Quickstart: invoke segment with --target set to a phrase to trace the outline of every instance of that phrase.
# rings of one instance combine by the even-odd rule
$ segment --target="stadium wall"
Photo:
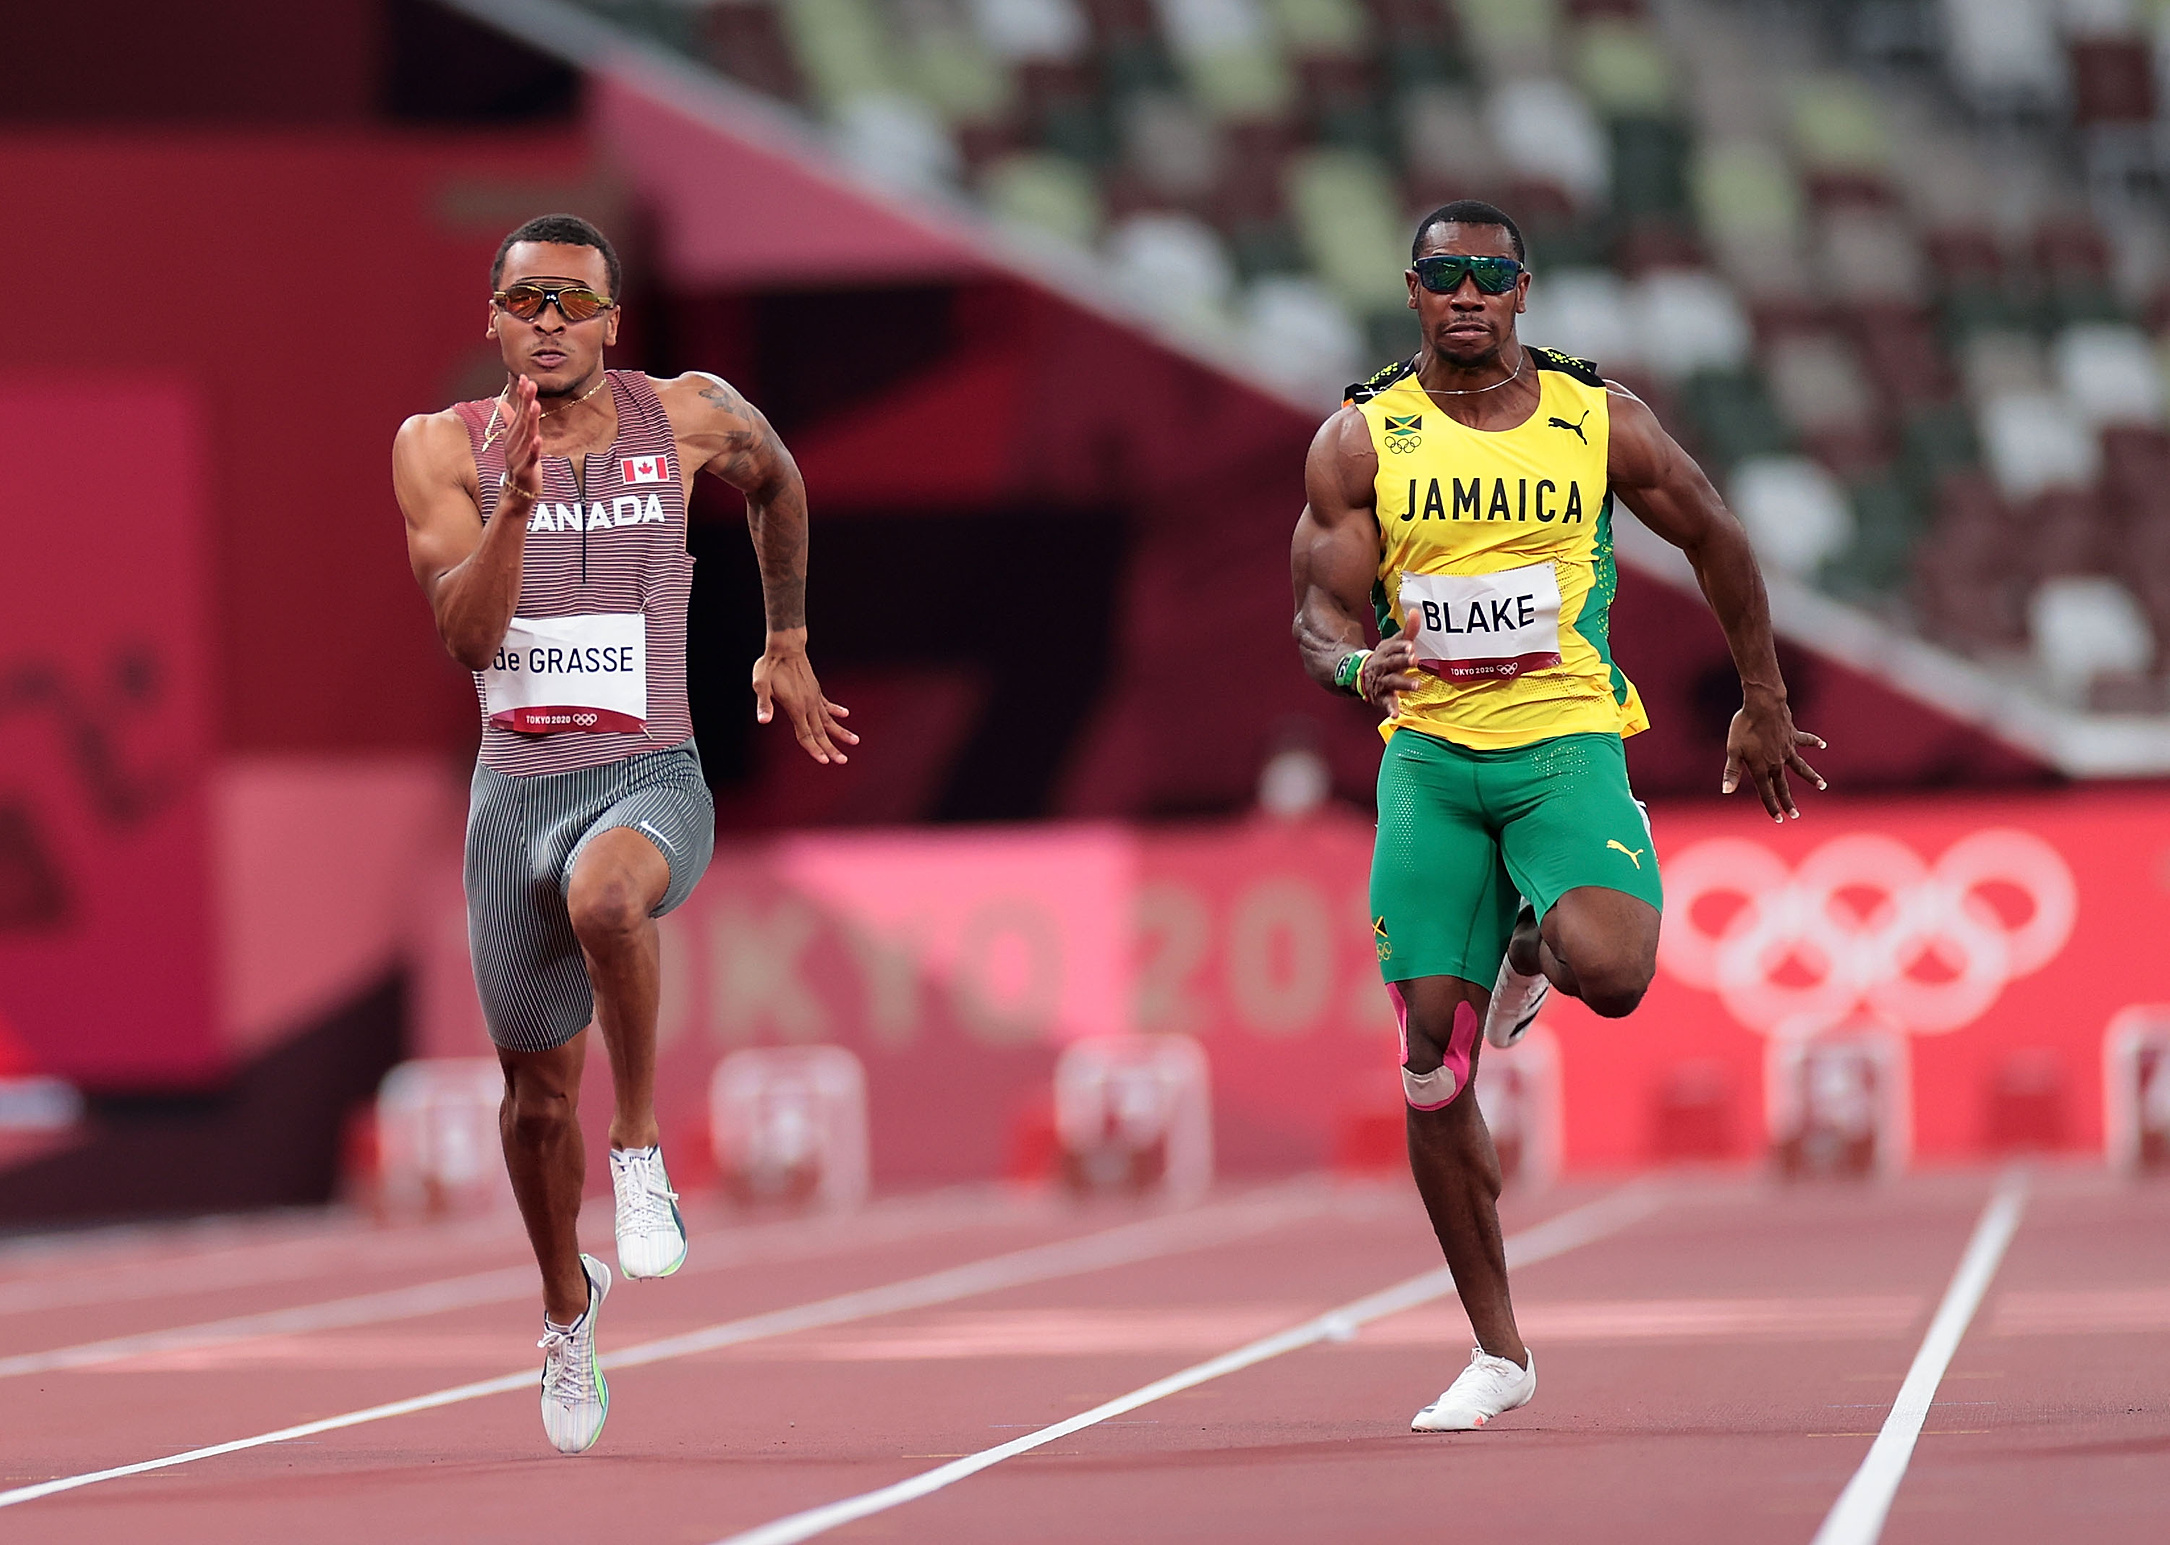
[[[1086,823],[936,832],[810,833],[727,847],[693,899],[665,922],[662,1118],[674,1144],[698,1153],[708,1071],[739,1046],[825,1042],[848,1046],[868,1065],[876,1179],[892,1184],[988,1178],[1030,1162],[1058,1049],[1081,1036],[1137,1031],[1196,1036],[1212,1063],[1220,1166],[1237,1174],[1293,1173],[1361,1155],[1400,1163],[1396,1035],[1365,902],[1371,833],[1359,819],[1335,813],[1311,820],[1140,826]],[[2170,925],[2170,795],[2102,791],[2059,796],[1817,801],[1809,817],[1780,829],[1749,809],[1675,803],[1653,807],[1654,844],[1670,893],[1657,981],[1634,1018],[1607,1022],[1556,996],[1542,1020],[1557,1051],[1564,1169],[1589,1174],[1681,1162],[1758,1163],[1770,1156],[1782,1054],[1789,1045],[1868,1040],[1897,1051],[1901,1162],[1934,1167],[2008,1151],[2101,1152],[2105,1034],[2114,1018],[2160,993],[2147,956],[2098,944]],[[472,1055],[485,1043],[467,980],[457,877],[446,867],[435,884],[419,1011],[423,1047],[438,1055]],[[1508,1077],[1518,1052],[1486,1053],[1492,1078]]]

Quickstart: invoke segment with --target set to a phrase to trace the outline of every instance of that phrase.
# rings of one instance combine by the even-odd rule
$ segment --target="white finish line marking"
[[[1444,1266],[1322,1314],[1313,1319],[1181,1371],[1060,1422],[882,1488],[770,1522],[719,1541],[716,1545],[793,1545],[843,1525],[924,1497],[1006,1460],[1190,1388],[1324,1341],[1349,1341],[1365,1323],[1429,1302],[1454,1290],[1451,1274]],[[1641,1185],[1632,1185],[1512,1236],[1505,1243],[1509,1266],[1527,1266],[1609,1235],[1656,1210],[1659,1198]]]
[[[1077,1238],[1036,1246],[901,1281],[718,1324],[605,1354],[599,1361],[607,1370],[641,1366],[765,1338],[943,1303],[1005,1289],[1196,1250],[1250,1236],[1332,1208],[1335,1198],[1326,1188],[1302,1183],[1231,1203],[1161,1216]],[[0,1508],[89,1485],[500,1394],[537,1388],[539,1371],[527,1370],[145,1461],[45,1481],[0,1492]]]
[[[1813,1545],[1873,1545],[1880,1535],[1941,1380],[2007,1250],[2024,1210],[2027,1188],[2025,1172],[2015,1169],[2003,1176],[1978,1221],[1959,1264],[1890,1411],[1871,1448],[1814,1537]]]

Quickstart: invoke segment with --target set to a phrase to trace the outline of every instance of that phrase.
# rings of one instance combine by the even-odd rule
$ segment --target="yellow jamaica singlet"
[[[1649,727],[1638,695],[1610,657],[1608,613],[1618,583],[1611,534],[1607,393],[1594,365],[1549,350],[1526,348],[1542,393],[1534,413],[1520,426],[1491,433],[1456,423],[1420,388],[1411,363],[1400,362],[1350,390],[1349,399],[1366,420],[1377,456],[1376,508],[1383,549],[1374,594],[1382,638],[1400,632],[1408,612],[1417,610],[1421,688],[1401,697],[1399,711],[1381,733],[1409,727],[1476,750],[1506,750],[1557,736],[1585,733],[1631,735]]]

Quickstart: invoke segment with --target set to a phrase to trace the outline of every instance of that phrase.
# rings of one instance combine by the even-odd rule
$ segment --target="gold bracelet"
[[[501,502],[507,494],[526,496],[531,504],[539,501],[539,493],[529,490],[523,486],[511,483],[507,475],[501,473],[498,489]]]

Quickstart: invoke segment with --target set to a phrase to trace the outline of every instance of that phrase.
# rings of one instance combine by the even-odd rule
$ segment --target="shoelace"
[[[669,1209],[680,1199],[678,1193],[657,1182],[651,1165],[644,1163],[626,1173],[627,1184],[617,1198],[630,1226],[639,1231],[660,1230],[676,1231],[678,1226]]]
[[[1527,1372],[1513,1364],[1511,1360],[1506,1360],[1504,1368],[1496,1365],[1490,1360],[1480,1361],[1484,1356],[1482,1348],[1473,1350],[1470,1367],[1500,1387],[1509,1388]]]
[[[1469,1364],[1451,1387],[1417,1414],[1422,1416],[1435,1411],[1445,1404],[1472,1370],[1476,1370],[1488,1375],[1496,1375],[1496,1371],[1485,1366],[1480,1360],[1484,1355],[1481,1347],[1473,1348]]]
[[[593,1349],[573,1332],[546,1329],[546,1335],[536,1344],[547,1353],[544,1380],[545,1390],[561,1403],[570,1404],[593,1397],[589,1365]]]

